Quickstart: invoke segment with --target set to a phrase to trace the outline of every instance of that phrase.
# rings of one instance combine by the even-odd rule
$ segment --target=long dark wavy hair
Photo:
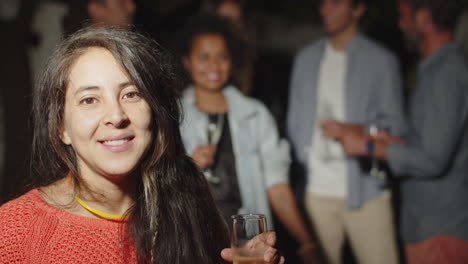
[[[182,142],[179,130],[181,111],[176,97],[180,84],[178,71],[171,57],[156,42],[134,31],[107,27],[87,27],[75,33],[63,41],[48,62],[34,92],[33,101],[33,119],[34,127],[32,161],[31,165],[36,180],[33,186],[44,186],[70,175],[79,189],[87,185],[81,180],[75,152],[71,146],[63,144],[59,137],[63,121],[66,89],[68,84],[71,67],[75,61],[91,47],[100,47],[109,50],[139,89],[143,97],[151,107],[152,121],[152,141],[150,147],[137,166],[137,193],[134,205],[130,210],[131,217],[127,226],[132,238],[136,244],[139,263],[169,263],[173,264],[200,263],[224,263],[220,256],[220,251],[229,245],[229,236],[225,225],[217,210],[210,193],[209,187],[201,173],[186,154]]]

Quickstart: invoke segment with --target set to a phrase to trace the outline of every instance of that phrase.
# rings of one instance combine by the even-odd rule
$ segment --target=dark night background
[[[66,6],[68,10],[62,19],[64,32],[69,33],[79,28],[86,16],[82,0],[57,1],[15,0],[0,0],[6,2],[18,2],[20,9],[16,16],[8,19],[0,17],[0,31],[1,35],[0,48],[0,78],[1,82],[0,103],[3,109],[3,140],[2,139],[4,160],[3,171],[0,171],[0,204],[15,197],[27,189],[27,176],[29,172],[28,158],[31,144],[31,130],[29,117],[33,76],[28,50],[41,45],[43,38],[34,27],[33,18],[36,11],[46,2]],[[288,86],[290,70],[294,55],[301,47],[323,35],[318,10],[320,0],[247,0],[246,8],[248,25],[256,40],[257,55],[255,65],[255,73],[251,95],[263,101],[273,113],[277,120],[281,133],[284,133],[285,110],[287,106]],[[363,24],[363,32],[395,53],[400,60],[402,73],[406,84],[404,89],[407,98],[414,78],[412,73],[417,59],[415,53],[406,51],[403,36],[397,27],[398,19],[397,0],[381,0],[371,2]],[[137,28],[147,32],[163,44],[167,45],[189,16],[197,13],[203,4],[202,0],[136,0],[137,7],[135,22]],[[278,232],[280,236],[286,236],[282,241],[290,241],[280,226]],[[285,254],[294,255],[287,250],[295,247],[285,247]],[[295,263],[293,258],[287,263]]]

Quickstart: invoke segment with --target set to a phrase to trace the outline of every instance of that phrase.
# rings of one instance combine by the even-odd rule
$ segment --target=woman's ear
[[[67,145],[71,145],[72,142],[71,141],[70,135],[68,133],[63,124],[62,124],[59,130],[59,136],[62,142]]]
[[[183,56],[182,58],[182,62],[185,70],[188,72],[190,72],[191,67],[189,58],[187,56]]]

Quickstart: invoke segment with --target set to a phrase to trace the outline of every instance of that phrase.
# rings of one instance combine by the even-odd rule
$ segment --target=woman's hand
[[[207,168],[212,165],[213,165],[215,157],[216,151],[216,146],[212,145],[203,145],[205,146],[200,146],[196,148],[192,154],[192,158],[197,166],[202,170]]]
[[[270,231],[261,234],[252,239],[249,243],[248,247],[254,249],[255,251],[259,251],[264,252],[263,258],[266,264],[282,264],[285,262],[284,257],[280,256],[280,255],[276,248],[274,247],[276,243],[276,235],[274,231]],[[221,251],[221,255],[224,260],[231,262],[233,261],[234,253],[232,248],[226,248]]]

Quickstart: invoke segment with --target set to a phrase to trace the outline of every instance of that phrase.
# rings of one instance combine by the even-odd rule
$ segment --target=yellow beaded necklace
[[[76,195],[74,197],[77,202],[84,208],[90,212],[100,217],[115,220],[124,220],[130,216],[128,215],[122,215],[110,214],[103,212],[100,211],[89,206]]]

